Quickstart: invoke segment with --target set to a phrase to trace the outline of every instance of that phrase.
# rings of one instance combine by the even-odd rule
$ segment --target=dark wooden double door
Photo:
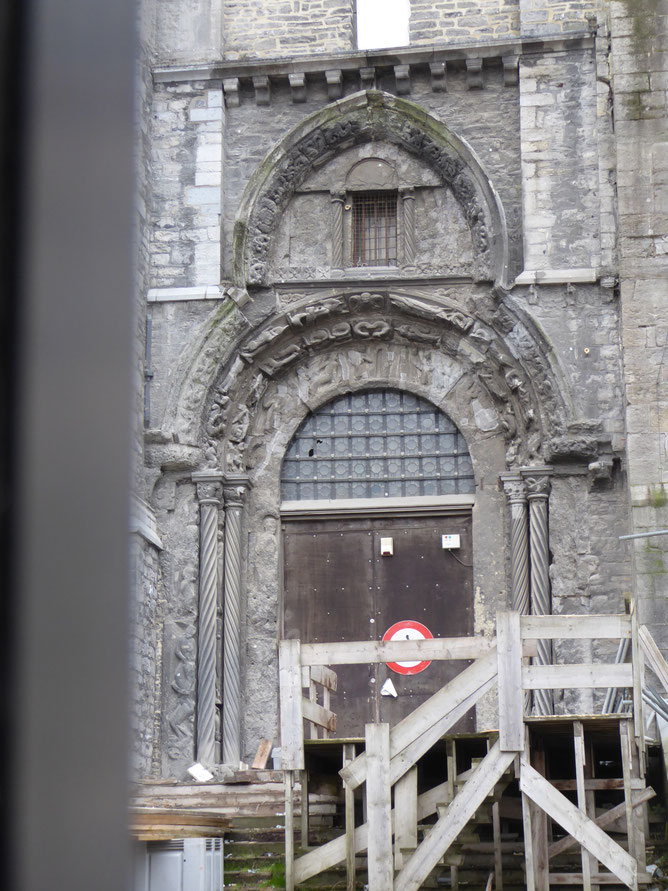
[[[283,521],[284,559],[284,590],[283,637],[308,642],[381,640],[386,630],[399,621],[416,621],[427,627],[434,637],[453,637],[473,634],[471,511],[435,517],[348,518]],[[420,673],[406,675],[395,672],[386,665],[332,666],[339,676],[338,692],[332,698],[332,709],[337,713],[337,737],[363,736],[365,723],[381,721],[394,725],[466,666],[463,662],[433,662]],[[442,549],[442,534],[459,534],[461,547],[452,551]],[[381,556],[381,538],[393,539],[393,556]],[[457,725],[457,731],[474,730],[472,712]],[[388,677],[397,695],[381,695]]]

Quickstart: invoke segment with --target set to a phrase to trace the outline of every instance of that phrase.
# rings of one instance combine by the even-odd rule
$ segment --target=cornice
[[[289,59],[262,59],[203,62],[191,65],[156,65],[153,69],[154,83],[168,83],[189,81],[235,79],[251,83],[254,77],[265,76],[277,81],[282,80],[289,81],[289,75],[301,74],[326,78],[326,72],[355,72],[363,69],[388,70],[402,65],[411,68],[428,67],[432,64],[501,59],[506,64],[510,65],[521,56],[594,48],[595,36],[587,31],[540,37],[521,37],[505,40],[422,48],[411,47],[369,52],[346,52],[300,56]]]

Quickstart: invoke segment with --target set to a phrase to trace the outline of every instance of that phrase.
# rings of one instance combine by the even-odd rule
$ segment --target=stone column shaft
[[[197,485],[197,495],[200,507],[199,601],[198,616],[197,706],[196,737],[196,759],[207,766],[218,762],[216,750],[216,668],[217,661],[216,624],[218,596],[218,530],[219,508],[222,495],[222,474],[214,472],[193,473],[193,479]]]
[[[548,505],[551,468],[528,468],[522,473],[527,485],[529,508],[531,582],[531,612],[536,615],[551,615],[551,595],[549,573],[549,550]],[[537,714],[553,714],[553,698],[551,690],[536,690],[534,696],[534,706]],[[552,648],[549,640],[540,640],[538,644],[537,664],[552,664]]]
[[[332,268],[339,269],[343,268],[343,223],[344,203],[345,197],[343,193],[332,192],[330,195],[332,204],[332,212],[333,216],[332,229],[332,251],[331,262]]]
[[[244,476],[226,475],[224,489],[225,523],[224,579],[223,683],[223,720],[222,724],[223,762],[237,768],[241,757],[241,637],[242,585],[242,525],[244,504],[249,485],[248,479]]]
[[[511,561],[512,579],[511,608],[518,611],[522,614],[528,614],[530,610],[528,533],[528,509],[526,484],[519,473],[509,473],[500,475],[509,501],[511,516]]]
[[[413,189],[407,189],[401,191],[401,196],[403,204],[403,221],[404,231],[403,235],[404,265],[410,266],[415,263],[416,249],[415,216],[415,193]]]

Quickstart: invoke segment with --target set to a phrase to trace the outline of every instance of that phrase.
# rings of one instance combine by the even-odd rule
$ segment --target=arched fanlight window
[[[474,493],[475,485],[472,463],[464,438],[452,421],[430,402],[408,393],[387,389],[347,394],[337,398],[307,417],[293,438],[283,462],[281,481],[283,501],[336,499],[433,496]]]

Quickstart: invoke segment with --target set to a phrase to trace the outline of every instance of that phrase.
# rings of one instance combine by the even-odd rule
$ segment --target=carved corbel
[[[239,78],[224,78],[222,84],[226,107],[230,108],[235,107],[239,107],[240,103],[239,89],[240,85]]]
[[[290,73],[288,76],[291,92],[292,103],[302,103],[306,101],[306,92],[305,77],[304,73]]]
[[[335,100],[341,98],[343,94],[342,73],[341,69],[331,69],[325,71],[326,82],[327,84],[328,98],[331,100]]]
[[[266,106],[270,105],[271,99],[271,90],[269,77],[265,75],[258,75],[252,77],[255,94],[256,105],[261,106]]]
[[[359,69],[361,88],[363,90],[370,90],[375,89],[375,67],[363,67]]]
[[[467,83],[467,87],[469,90],[474,89],[482,89],[483,85],[482,72],[482,59],[478,58],[466,58]]]
[[[513,86],[517,84],[518,80],[518,72],[519,56],[515,55],[510,55],[508,56],[503,56],[502,59],[504,75],[504,86]]]
[[[410,65],[395,65],[394,70],[397,95],[407,95],[411,93],[410,70]]]
[[[429,66],[431,75],[431,89],[435,92],[447,92],[446,75],[446,62],[431,62]]]

